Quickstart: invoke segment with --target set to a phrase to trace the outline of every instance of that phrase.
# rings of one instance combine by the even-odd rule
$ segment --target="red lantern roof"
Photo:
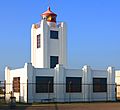
[[[51,11],[50,7],[49,6],[47,11],[45,11],[42,15],[41,13],[42,19],[44,19],[49,22],[55,22],[56,24],[56,19],[57,15]]]
[[[56,14],[51,11],[50,7],[47,8],[49,9],[42,14],[40,15],[42,16],[46,16],[50,15],[57,16]]]

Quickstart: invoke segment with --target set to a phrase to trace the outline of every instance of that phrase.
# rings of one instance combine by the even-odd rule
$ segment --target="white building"
[[[85,65],[83,68],[79,69],[68,69],[67,66],[67,28],[66,23],[62,22],[57,23],[56,20],[57,15],[51,11],[49,6],[47,11],[42,14],[42,19],[39,23],[35,24],[32,25],[31,32],[31,63],[25,63],[24,67],[23,68],[15,69],[13,70],[8,67],[7,66],[5,70],[6,90],[6,99],[9,99],[10,95],[9,93],[12,91],[14,96],[15,96],[17,101],[33,103],[32,102],[50,101],[63,102],[73,101],[71,102],[78,101],[115,101],[115,69],[112,67],[108,67],[108,69],[104,70],[94,70],[89,66]]]
[[[115,77],[116,89],[116,94],[117,100],[120,100],[120,70],[116,70],[115,73]]]

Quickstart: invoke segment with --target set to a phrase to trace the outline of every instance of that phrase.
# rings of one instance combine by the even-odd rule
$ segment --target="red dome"
[[[42,15],[41,13],[42,18],[49,22],[55,22],[56,24],[56,19],[57,15],[50,10],[50,8],[49,6],[47,11],[45,11]]]
[[[49,9],[42,14],[41,15],[41,16],[46,15],[46,16],[51,15],[58,16],[56,14],[51,11],[50,7],[47,8]]]

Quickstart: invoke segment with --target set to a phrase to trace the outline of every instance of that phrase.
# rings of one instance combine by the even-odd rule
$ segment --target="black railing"
[[[75,102],[73,101],[81,102],[85,102],[102,101],[116,101],[120,100],[120,85],[112,84],[102,85],[98,84],[82,84],[78,85],[74,83],[74,86],[72,82],[69,82],[69,84],[63,83],[51,83],[50,81],[47,83],[27,83],[20,83],[20,86],[16,86],[16,87],[20,87],[15,89],[20,89],[19,96],[18,98],[21,98],[19,97],[23,98],[19,100],[19,101],[23,101],[21,100],[25,98],[22,97],[26,97],[28,98],[28,102],[30,100],[32,100],[35,102],[63,102]],[[13,84],[9,83],[1,82],[0,85],[0,90],[2,90],[2,93],[1,91],[0,95],[4,97],[5,100],[5,95],[6,97],[8,93],[9,94],[11,95],[11,92],[14,97],[16,93],[12,87],[13,87]],[[8,87],[9,85],[12,91],[6,91],[6,87]],[[31,99],[29,97],[29,93],[31,92],[32,97]]]

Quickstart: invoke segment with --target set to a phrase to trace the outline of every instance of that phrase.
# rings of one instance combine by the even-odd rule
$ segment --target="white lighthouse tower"
[[[10,67],[6,67],[5,70],[5,82],[6,80],[5,86],[6,84],[5,88],[6,96],[5,94],[6,101],[9,101],[11,96],[12,96],[16,97],[16,101],[19,102],[26,102],[30,103],[37,102],[55,102],[78,102],[83,101],[81,102],[87,101],[85,102],[94,101],[114,101],[116,100],[115,83],[115,69],[112,67],[108,67],[108,69],[104,70],[95,70],[90,67],[91,66],[86,65],[82,68],[78,69],[70,69],[66,67],[67,63],[67,48],[66,44],[67,30],[66,24],[63,22],[56,23],[56,19],[57,15],[51,11],[49,6],[47,11],[42,14],[41,15],[42,18],[40,22],[32,25],[31,34],[31,63],[25,63],[24,67],[23,68],[11,69]],[[120,75],[120,71],[117,71],[117,81],[116,79],[117,84],[119,84],[118,79]],[[119,93],[120,89],[117,92],[117,97],[119,97]]]
[[[41,15],[42,19],[39,23],[35,24],[32,25],[31,34],[31,62],[34,67],[39,68],[53,68],[57,65],[55,64],[62,64],[65,68],[67,64],[67,48],[66,44],[67,30],[66,23],[62,22],[57,23],[56,20],[57,15],[51,11],[50,6],[47,11],[42,14]]]

